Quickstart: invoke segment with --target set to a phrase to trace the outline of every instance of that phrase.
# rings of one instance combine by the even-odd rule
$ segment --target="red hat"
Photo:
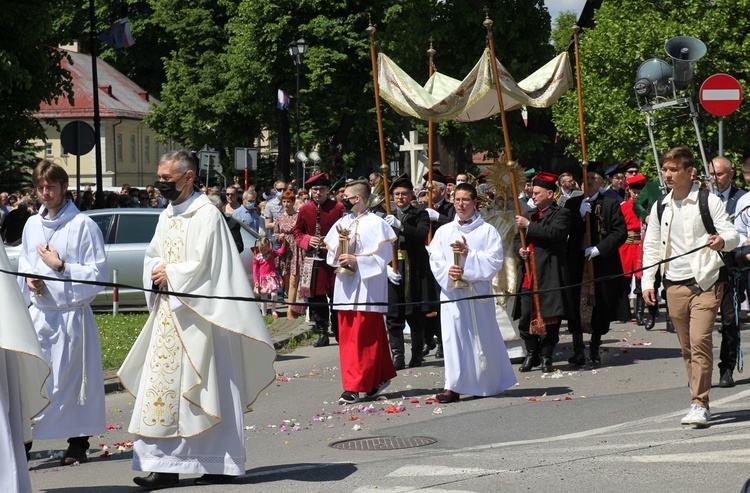
[[[456,180],[454,176],[452,175],[444,175],[444,178],[446,182],[446,184],[456,184]]]
[[[309,187],[316,186],[323,186],[330,187],[331,183],[327,173],[320,173],[310,177],[309,179],[305,181],[305,185]]]
[[[542,171],[537,174],[533,178],[532,182],[533,186],[538,186],[550,190],[555,190],[557,186],[558,175]]]
[[[626,187],[629,188],[642,189],[646,185],[647,181],[644,175],[640,174],[635,175],[627,178],[626,181]]]
[[[488,172],[484,172],[480,174],[476,177],[476,179],[477,181],[485,179],[489,176],[489,174]]]

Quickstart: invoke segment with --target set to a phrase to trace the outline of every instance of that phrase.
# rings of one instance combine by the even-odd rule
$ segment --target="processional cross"
[[[399,151],[406,152],[408,153],[410,162],[409,166],[410,173],[409,173],[411,180],[415,183],[421,179],[419,158],[420,152],[426,150],[426,145],[423,143],[418,143],[418,132],[413,130],[409,131],[409,135],[408,139],[404,134],[401,135],[405,143],[399,146]]]

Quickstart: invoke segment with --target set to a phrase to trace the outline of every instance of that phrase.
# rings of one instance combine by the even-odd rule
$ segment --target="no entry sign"
[[[715,116],[721,117],[726,116],[737,110],[742,100],[743,96],[742,88],[737,80],[733,77],[727,74],[715,74],[706,79],[702,85],[699,93],[700,103],[707,112]]]

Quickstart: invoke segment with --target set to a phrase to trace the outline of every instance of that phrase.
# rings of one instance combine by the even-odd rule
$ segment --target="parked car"
[[[110,281],[114,280],[113,270],[117,270],[117,283],[139,287],[143,282],[142,277],[145,252],[154,234],[161,209],[131,208],[115,209],[101,209],[82,212],[90,217],[101,229],[105,245],[105,251],[110,271]],[[240,256],[248,278],[252,279],[252,250],[260,235],[242,223],[241,232],[244,244],[244,249]],[[139,289],[119,289],[119,306],[145,306],[145,293]],[[93,307],[106,308],[112,305],[112,288],[105,288],[92,303]],[[19,245],[5,247],[12,269],[16,270],[21,247]]]

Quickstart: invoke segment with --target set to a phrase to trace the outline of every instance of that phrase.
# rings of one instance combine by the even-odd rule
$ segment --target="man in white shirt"
[[[651,266],[668,258],[675,258],[663,265],[663,283],[666,289],[669,312],[680,342],[692,399],[689,411],[681,420],[682,425],[706,426],[710,419],[709,396],[711,385],[713,354],[712,332],[721,299],[723,285],[719,280],[719,272],[724,264],[717,251],[729,252],[739,244],[739,236],[729,219],[722,202],[716,195],[708,194],[707,201],[716,234],[709,234],[701,217],[699,202],[699,187],[690,179],[696,165],[691,150],[686,147],[676,147],[662,156],[662,173],[666,184],[672,191],[663,199],[664,209],[659,219],[658,201],[652,208],[643,247],[643,266]],[[643,297],[647,305],[656,305],[654,282],[656,266],[644,270],[642,281]]]

